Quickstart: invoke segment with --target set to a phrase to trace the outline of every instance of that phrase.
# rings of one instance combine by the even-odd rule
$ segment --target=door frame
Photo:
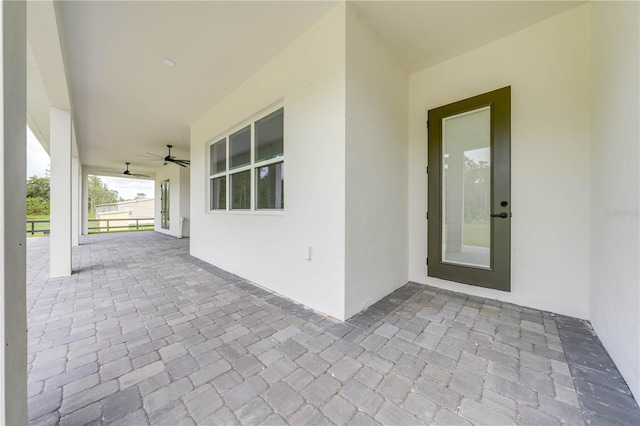
[[[505,291],[511,291],[511,249],[510,245],[511,233],[511,199],[510,142],[511,88],[509,86],[429,110],[428,115],[428,140],[427,144],[428,166],[427,182],[428,196],[427,250],[428,256],[427,276]],[[505,212],[508,217],[490,217],[491,228],[490,267],[487,269],[442,262],[442,201],[441,174],[442,118],[452,116],[487,106],[491,106],[491,216]],[[500,205],[504,201],[508,202],[507,206]],[[496,194],[501,194],[498,199]]]

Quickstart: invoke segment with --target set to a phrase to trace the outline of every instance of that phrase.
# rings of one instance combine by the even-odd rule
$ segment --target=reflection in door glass
[[[490,269],[491,231],[490,213],[491,209],[491,138],[490,129],[491,111],[489,106],[445,118],[442,121],[442,186],[442,262]]]

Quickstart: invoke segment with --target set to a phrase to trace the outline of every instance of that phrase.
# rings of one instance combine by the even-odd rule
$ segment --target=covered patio
[[[49,278],[49,244],[46,238],[29,238],[27,250],[29,369],[29,424],[203,424],[291,424],[388,424],[405,425],[428,424],[640,424],[640,412],[627,386],[587,322],[498,301],[465,295],[411,282],[343,324],[188,255],[188,239],[177,239],[154,232],[139,233],[83,236],[73,251],[73,275],[65,278]]]

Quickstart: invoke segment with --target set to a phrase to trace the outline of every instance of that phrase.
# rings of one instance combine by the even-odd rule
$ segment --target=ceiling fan
[[[140,177],[149,178],[152,176],[144,174],[132,173],[129,169],[129,165],[132,163],[126,162],[126,170],[121,173],[124,175],[134,177]],[[112,173],[120,173],[112,170],[102,170],[103,172]]]
[[[182,167],[185,167],[190,164],[190,160],[178,159],[174,156],[171,155],[171,149],[173,145],[168,144],[168,155],[164,157],[150,152],[146,152],[147,155],[137,155],[140,157],[146,158],[147,160],[154,161],[164,161],[164,165],[169,163],[173,163],[178,165]]]

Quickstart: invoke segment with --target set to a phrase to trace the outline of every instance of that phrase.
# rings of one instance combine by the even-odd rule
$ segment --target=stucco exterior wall
[[[365,22],[360,19],[350,4],[347,10],[346,31],[346,174],[345,178],[346,202],[345,251],[346,255],[345,302],[346,317],[352,316],[407,282],[408,234],[408,210],[407,166],[408,142],[407,133],[409,74]]]
[[[592,49],[591,92],[590,233],[590,317],[595,330],[626,380],[636,399],[640,398],[640,175],[640,122],[640,5],[636,2],[592,2],[591,41]]]
[[[589,222],[589,6],[584,4],[478,49],[411,75],[410,80],[409,134],[409,280],[489,298],[497,299],[582,318],[588,318]],[[427,195],[426,178],[426,110],[500,88],[511,85],[512,99],[511,124],[511,182],[512,186],[511,253],[512,268],[510,293],[476,287],[427,277],[426,256],[427,229],[425,217]]]
[[[217,266],[235,273],[283,295],[337,318],[344,319],[345,230],[345,4],[339,4],[235,91],[196,122],[191,129],[191,229],[191,254]],[[207,144],[261,117],[266,109],[281,104],[284,108],[284,133],[285,203],[283,212],[210,212],[206,203],[208,186]],[[310,251],[312,260],[306,260]]]

